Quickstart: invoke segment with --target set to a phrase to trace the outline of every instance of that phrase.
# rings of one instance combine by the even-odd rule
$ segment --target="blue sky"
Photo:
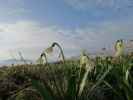
[[[11,58],[11,55],[14,55],[17,59],[17,52],[22,51],[25,57],[31,59],[36,59],[42,50],[55,41],[59,42],[65,50],[65,53],[68,57],[78,55],[81,49],[85,49],[89,52],[98,52],[101,48],[106,47],[110,51],[115,40],[120,39],[129,40],[133,38],[133,12],[132,14],[133,8],[133,0],[0,0],[0,43],[1,47],[0,54],[0,59],[4,59]]]

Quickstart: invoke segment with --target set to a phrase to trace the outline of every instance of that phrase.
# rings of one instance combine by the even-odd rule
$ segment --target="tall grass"
[[[0,99],[5,100],[120,100],[118,99],[125,100],[132,100],[133,96],[133,55],[124,55],[120,53],[119,52],[120,55],[116,57],[106,57],[106,59],[102,59],[101,57],[97,57],[93,59],[89,57],[86,53],[82,53],[81,57],[77,60],[76,61],[70,60],[65,60],[64,57],[63,51],[61,47],[59,47],[62,53],[62,59],[64,59],[63,63],[56,63],[54,64],[50,63],[48,64],[44,64],[40,63],[39,65],[22,65],[4,68],[0,68]],[[43,55],[47,60],[45,53],[53,52],[53,47],[58,44],[57,43],[53,43],[50,47],[43,52],[40,56],[42,60]],[[120,50],[118,49],[115,51],[117,52]]]

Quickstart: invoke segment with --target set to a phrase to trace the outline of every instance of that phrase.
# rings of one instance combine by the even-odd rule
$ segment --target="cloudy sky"
[[[96,52],[105,46],[109,51],[112,47],[112,45],[117,39],[121,39],[128,40],[133,39],[133,0],[0,0],[0,60],[9,59],[12,57],[18,57],[17,52],[21,51],[26,59],[36,59],[44,48],[48,47],[52,42],[56,42],[60,43],[64,50],[66,56],[68,57],[78,55],[80,50],[85,49],[91,52]]]

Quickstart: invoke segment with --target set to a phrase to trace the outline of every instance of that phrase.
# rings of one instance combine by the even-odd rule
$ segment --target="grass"
[[[133,72],[133,67],[132,69],[133,63],[133,57],[125,56],[123,56],[121,60],[117,58],[115,63],[110,61],[108,58],[103,60],[104,59],[100,58],[94,59],[96,67],[95,66],[95,71],[91,72],[87,75],[87,79],[82,93],[79,96],[78,94],[83,77],[84,79],[85,69],[81,69],[81,73],[79,77],[80,67],[80,62],[78,61],[66,61],[66,63],[42,65],[20,65],[11,67],[3,68],[0,69],[0,96],[1,100],[69,100],[108,100],[116,100],[120,99],[125,100],[132,100],[133,96],[133,76],[132,78]]]
[[[101,57],[97,57],[93,59],[89,58],[85,53],[84,55],[80,57],[83,58],[83,61],[79,60],[66,60],[65,61],[64,56],[61,46],[60,48],[63,62],[59,63],[49,64],[47,61],[47,64],[42,64],[42,63],[34,65],[34,64],[30,65],[30,64],[11,66],[13,67],[4,67],[0,68],[0,100],[120,100],[118,99],[125,100],[132,100],[133,96],[133,54],[129,55],[119,56],[115,58],[111,57],[106,57],[106,59],[102,59]],[[42,56],[40,57],[45,56],[46,59],[46,56],[44,51]],[[54,45],[51,46],[54,47]]]

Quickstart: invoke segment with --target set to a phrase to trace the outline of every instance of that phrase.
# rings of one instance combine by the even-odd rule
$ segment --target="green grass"
[[[114,60],[115,59],[109,59],[109,57],[103,60],[102,58],[98,57],[94,59],[95,63],[95,70],[89,73],[87,77],[87,79],[85,83],[85,86],[81,95],[78,95],[81,83],[83,78],[84,78],[85,70],[84,68],[81,69],[81,73],[79,76],[80,70],[80,62],[78,61],[65,61],[65,63],[56,64],[38,65],[21,65],[10,67],[0,68],[0,100],[120,100],[118,99],[125,100],[132,100],[133,96],[133,57],[131,56],[124,56],[120,59],[118,58]]]

